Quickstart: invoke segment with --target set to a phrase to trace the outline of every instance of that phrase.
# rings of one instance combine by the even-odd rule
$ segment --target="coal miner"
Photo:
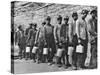
[[[64,68],[68,68],[66,67],[70,66],[68,59],[68,48],[69,34],[69,23],[68,25],[69,18],[70,17],[66,16],[64,18],[64,23],[62,24],[60,34],[62,46],[64,50],[63,53],[62,57],[64,66]]]
[[[39,54],[37,54],[38,56],[38,63],[42,62],[43,60],[44,62],[44,55],[41,53],[43,53],[44,43],[44,27],[46,23],[47,22],[42,22],[42,24],[40,28],[39,28],[37,32],[36,37],[35,43],[38,44],[39,49],[37,53]]]
[[[51,20],[51,17],[49,16],[47,16],[46,21],[46,25],[44,27],[44,32],[45,42],[45,46],[46,44],[49,49],[48,56],[48,63],[49,61],[48,65],[51,65],[53,62],[53,58],[56,51],[55,43],[54,36],[54,27],[50,24]]]
[[[76,69],[75,65],[76,67],[76,55],[74,54],[76,54],[75,50],[76,52],[76,47],[78,42],[77,38],[76,29],[76,22],[78,18],[78,13],[77,12],[73,12],[72,14],[72,18],[69,22],[69,47],[68,52],[69,58],[69,62],[74,70],[75,69]]]
[[[25,55],[24,56],[25,52],[24,54],[25,50],[26,43],[25,39],[24,30],[23,30],[21,25],[19,25],[18,28],[18,30],[15,34],[15,42],[19,47],[20,48],[19,53],[19,58],[22,59]]]
[[[87,18],[87,24],[89,35],[88,47],[88,51],[87,56],[90,57],[90,64],[87,66],[92,68],[95,67],[93,68],[97,67],[97,11],[98,10],[94,9],[90,12],[90,14]]]
[[[28,34],[29,34],[30,29],[32,29],[33,25],[33,23],[30,23],[28,28],[26,28],[25,32],[25,36],[26,40],[26,42],[29,36]],[[29,56],[29,53],[27,51],[25,54],[26,60]],[[29,46],[28,43],[28,41],[26,47]]]
[[[54,28],[54,34],[55,40],[57,47],[57,49],[61,49],[60,48],[60,46],[59,45],[61,41],[60,38],[61,38],[60,35],[61,28],[62,22],[62,16],[60,15],[58,15],[57,20],[57,24]],[[56,61],[57,59],[56,64],[58,64],[58,68],[61,64],[61,55],[56,55]],[[59,50],[57,50],[57,51],[58,51]]]
[[[25,33],[26,39],[28,36],[29,30],[32,29],[33,24],[31,23],[30,23],[28,28],[26,29]]]
[[[31,48],[30,49],[28,53],[27,51],[27,58],[33,59],[32,58],[35,60],[35,54],[33,57],[32,52],[32,51],[34,44],[36,35],[37,29],[36,30],[37,24],[32,24],[32,29],[29,30],[27,41],[27,46]]]
[[[76,22],[76,31],[78,39],[78,44],[76,50],[77,56],[76,54],[77,58],[77,69],[80,69],[84,67],[84,63],[86,58],[87,50],[88,37],[87,24],[85,19],[86,19],[88,12],[88,10],[84,10],[86,9],[82,10],[81,15],[80,19],[79,17],[78,20]]]

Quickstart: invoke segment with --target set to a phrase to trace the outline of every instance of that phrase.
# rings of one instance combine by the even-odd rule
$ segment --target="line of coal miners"
[[[74,70],[88,68],[97,68],[97,11],[98,10],[94,9],[90,11],[89,11],[85,9],[84,8],[81,12],[80,18],[77,12],[73,12],[71,16],[72,18],[73,19],[69,21],[70,16],[66,16],[62,17],[61,15],[58,15],[57,19],[57,23],[55,26],[51,24],[51,19],[53,19],[49,16],[42,22],[40,27],[41,28],[37,29],[37,23],[30,23],[28,29],[27,27],[25,31],[22,27],[20,24],[15,32],[15,43],[14,45],[15,49],[19,49],[19,54],[18,56],[20,60],[22,59],[29,60],[33,60],[33,63],[41,64],[42,63],[46,63],[50,66],[52,65],[56,65],[59,67],[64,67],[66,70],[68,67],[72,67]],[[62,22],[63,20],[63,24]]]

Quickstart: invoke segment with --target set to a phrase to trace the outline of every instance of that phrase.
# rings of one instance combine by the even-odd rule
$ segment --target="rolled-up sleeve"
[[[55,26],[54,29],[54,37],[56,41],[57,39],[57,26]]]
[[[69,23],[69,33],[68,34],[70,43],[72,40],[72,23]]]
[[[80,29],[79,31],[80,27],[79,29],[80,24],[78,19],[76,22],[76,32],[78,39],[80,36]]]

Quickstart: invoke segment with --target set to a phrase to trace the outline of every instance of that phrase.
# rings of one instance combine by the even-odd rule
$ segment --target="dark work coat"
[[[15,34],[15,44],[16,42],[19,46],[22,51],[25,47],[26,43],[26,39],[24,35],[24,31],[22,30],[18,30]]]
[[[28,34],[27,45],[32,47],[33,46],[34,46],[35,39],[37,30],[35,29],[30,29]]]

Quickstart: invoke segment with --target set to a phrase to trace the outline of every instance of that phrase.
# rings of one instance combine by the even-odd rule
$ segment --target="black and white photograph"
[[[68,71],[84,70],[88,70],[97,69],[98,67],[98,19],[98,7],[93,5],[78,5],[70,4],[48,3],[38,2],[18,1],[12,1],[11,4],[11,73],[16,74],[36,73],[49,72]]]

